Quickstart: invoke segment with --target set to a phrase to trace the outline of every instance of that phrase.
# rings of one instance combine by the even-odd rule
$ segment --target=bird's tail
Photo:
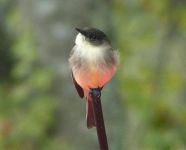
[[[94,114],[92,101],[90,97],[88,96],[86,99],[86,114],[87,128],[91,128],[95,126],[96,126]]]

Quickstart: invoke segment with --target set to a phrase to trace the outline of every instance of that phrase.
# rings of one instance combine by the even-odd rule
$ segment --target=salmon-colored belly
[[[113,68],[109,68],[101,70],[99,69],[91,68],[93,69],[81,71],[80,70],[75,73],[75,78],[78,84],[85,89],[94,88],[103,87],[112,77],[115,71],[115,69]]]

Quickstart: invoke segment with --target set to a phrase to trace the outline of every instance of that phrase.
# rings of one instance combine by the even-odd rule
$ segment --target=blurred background
[[[85,115],[85,101],[79,98],[73,85],[71,79],[71,73],[68,64],[68,59],[70,51],[74,44],[74,40],[77,33],[73,28],[89,26],[98,28],[104,31],[110,38],[114,47],[120,51],[120,65],[116,75],[103,91],[102,102],[110,150],[186,150],[186,0],[93,0],[20,0],[0,0],[0,150],[99,150],[95,128],[89,130],[86,128]]]

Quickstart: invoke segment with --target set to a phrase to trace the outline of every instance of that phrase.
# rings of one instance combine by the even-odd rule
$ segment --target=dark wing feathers
[[[74,85],[77,91],[79,96],[82,98],[84,97],[84,92],[82,88],[76,81],[73,75],[73,74],[72,72],[72,77]]]

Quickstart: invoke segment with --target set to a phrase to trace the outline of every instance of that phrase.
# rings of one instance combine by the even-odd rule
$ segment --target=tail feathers
[[[92,101],[88,99],[86,99],[86,116],[87,124],[87,128],[91,128],[95,126],[96,126],[94,114],[93,110]]]

